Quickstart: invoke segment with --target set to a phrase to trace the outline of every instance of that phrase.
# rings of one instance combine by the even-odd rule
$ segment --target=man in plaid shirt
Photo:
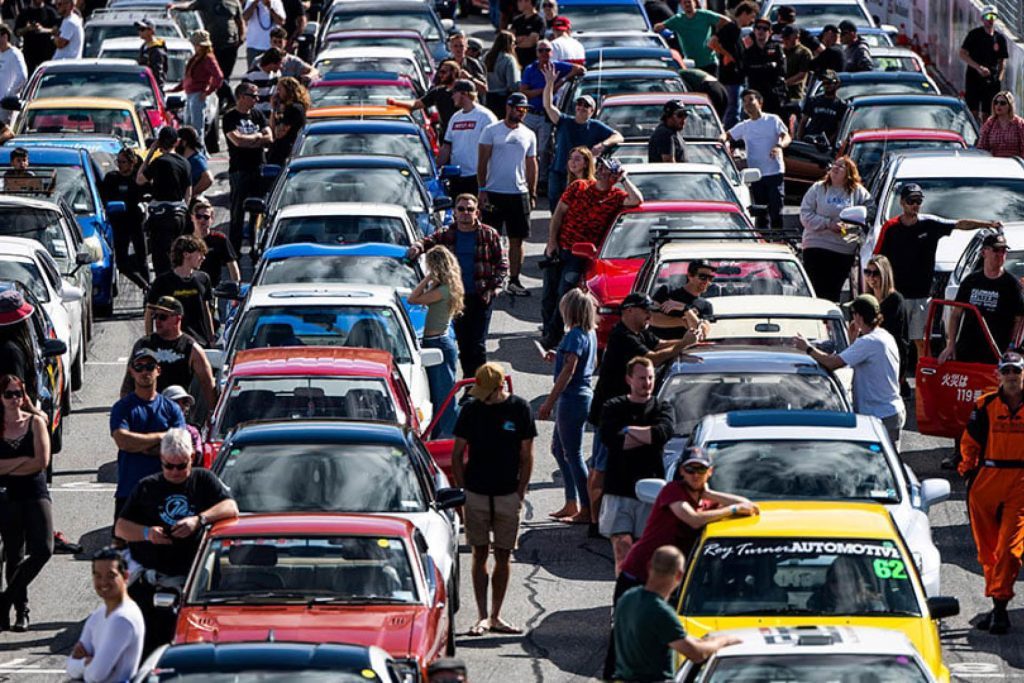
[[[415,258],[436,245],[441,245],[453,252],[459,262],[465,294],[463,312],[454,322],[455,331],[463,377],[473,377],[478,367],[487,361],[485,343],[489,328],[494,297],[504,287],[509,268],[508,254],[502,247],[499,233],[495,229],[480,222],[477,197],[471,194],[460,194],[455,201],[455,223],[425,238],[408,249],[407,258]]]

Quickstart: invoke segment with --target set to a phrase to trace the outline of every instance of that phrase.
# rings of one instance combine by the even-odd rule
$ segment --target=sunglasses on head
[[[1016,374],[1022,374],[1022,369],[1015,366],[1007,366],[999,370],[999,373],[1003,375]]]
[[[683,471],[689,474],[703,474],[707,472],[709,468],[705,466],[701,465],[687,465],[683,467]]]
[[[188,463],[180,463],[176,464],[165,462],[161,462],[162,468],[168,470],[184,471],[188,467]]]
[[[137,372],[145,372],[154,371],[157,367],[158,364],[155,362],[139,362],[134,364],[133,362],[132,369]]]
[[[24,392],[20,390],[7,390],[3,392],[3,397],[7,399],[19,399],[24,396]]]
[[[866,268],[864,271],[865,275],[871,277],[875,277],[880,275],[880,270],[871,268]]]

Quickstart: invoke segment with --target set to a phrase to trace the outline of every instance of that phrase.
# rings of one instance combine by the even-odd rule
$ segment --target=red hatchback
[[[350,514],[297,514],[257,515],[217,523],[207,532],[182,594],[174,643],[279,641],[318,643],[345,643],[380,647],[393,656],[413,680],[426,679],[426,667],[439,656],[454,654],[455,646],[451,604],[442,575],[427,551],[427,541],[411,522],[400,518]]]

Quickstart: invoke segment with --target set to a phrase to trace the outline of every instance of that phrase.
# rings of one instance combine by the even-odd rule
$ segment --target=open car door
[[[452,479],[452,455],[455,437],[451,434],[434,433],[442,417],[452,402],[457,400],[457,394],[466,387],[475,383],[474,377],[457,381],[441,406],[435,408],[432,420],[421,435],[421,439],[436,463],[450,480]],[[505,388],[508,393],[513,393],[511,375],[505,375]]]
[[[922,434],[960,439],[976,400],[980,395],[997,388],[996,363],[1000,354],[985,321],[976,307],[968,303],[945,300],[933,300],[930,305],[925,329],[932,332],[925,357],[919,359],[915,374],[916,384],[916,416],[918,428]],[[946,321],[953,309],[962,309],[962,320],[971,315],[982,331],[993,361],[987,363],[950,360],[940,364],[937,355],[946,344]]]

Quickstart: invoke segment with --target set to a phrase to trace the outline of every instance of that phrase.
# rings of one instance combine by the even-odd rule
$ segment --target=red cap
[[[571,29],[572,25],[569,17],[559,16],[552,20],[552,29],[566,30]]]

